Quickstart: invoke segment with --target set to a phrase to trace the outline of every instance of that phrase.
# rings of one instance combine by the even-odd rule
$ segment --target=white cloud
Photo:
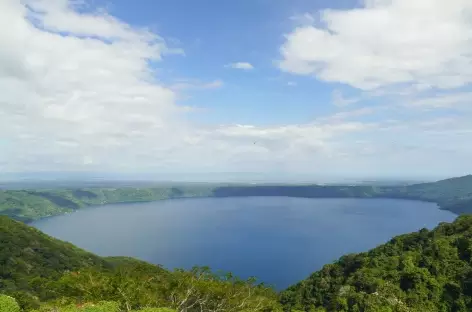
[[[62,2],[39,2],[45,14],[36,14],[34,24],[27,18],[33,13],[25,6],[15,1],[0,4],[0,21],[9,27],[0,27],[0,87],[3,91],[0,97],[0,134],[3,150],[0,156],[1,171],[69,170],[94,171],[141,171],[154,172],[178,170],[184,171],[201,170],[270,170],[296,159],[308,161],[313,153],[331,152],[326,141],[335,136],[362,128],[361,124],[329,124],[291,125],[268,127],[226,125],[217,128],[191,125],[185,117],[186,109],[176,105],[177,90],[193,88],[208,89],[221,87],[223,83],[218,80],[207,82],[184,80],[168,89],[155,79],[149,60],[160,60],[169,49],[158,36],[138,30],[104,13],[77,13],[75,8]],[[68,35],[54,33],[68,31]],[[92,20],[96,22],[81,26]]]
[[[468,0],[453,0],[449,1],[435,0],[364,0],[364,7],[346,10],[325,10],[321,12],[321,23],[299,26],[286,36],[286,41],[280,49],[282,58],[278,65],[282,70],[296,74],[316,76],[320,80],[345,83],[356,88],[367,90],[394,85],[409,84],[447,89],[463,86],[472,82],[472,2]]]
[[[370,107],[363,107],[363,108],[347,111],[345,111],[339,112],[330,116],[329,116],[328,120],[341,120],[350,119],[354,117],[360,117],[374,114],[374,113],[380,109],[377,106],[376,108]]]
[[[456,92],[448,94],[436,94],[432,96],[420,97],[404,103],[404,105],[409,107],[429,109],[442,108],[446,108],[462,110],[467,110],[472,111],[472,92]]]
[[[223,87],[224,83],[222,80],[216,80],[209,82],[201,82],[197,80],[192,80],[184,79],[182,80],[177,82],[171,85],[170,88],[177,91],[180,90],[200,90],[217,89]]]
[[[28,16],[43,28],[50,31],[57,32],[65,32],[76,36],[93,37],[124,39],[159,39],[156,35],[144,30],[140,31],[133,29],[128,25],[107,14],[106,12],[101,12],[81,14],[77,9],[84,5],[83,2],[74,2],[67,0],[28,0],[24,1],[31,10],[27,11]]]
[[[347,105],[353,104],[359,101],[359,99],[357,98],[346,98],[340,90],[334,90],[332,93],[332,102],[335,106],[342,107],[349,106]]]
[[[156,141],[173,132],[172,125],[182,110],[174,104],[176,96],[174,92],[154,82],[154,75],[147,63],[151,60],[159,60],[168,50],[164,42],[150,33],[145,33],[106,15],[98,13],[80,14],[65,1],[29,1],[22,4],[16,1],[0,1],[0,86],[3,91],[0,97],[0,111],[3,117],[0,126],[0,136],[13,141],[12,147],[20,157],[7,159],[11,166],[3,170],[21,170],[41,166],[41,162],[64,163],[71,166],[83,163],[83,159],[88,159],[87,163],[104,163],[107,157],[122,148],[141,144],[139,134],[153,132],[149,136]],[[33,13],[26,4],[38,11],[44,13]],[[34,26],[29,20],[34,14]],[[137,141],[126,140],[133,136]],[[62,33],[71,32],[70,36]]]
[[[267,126],[247,125],[231,125],[212,126],[190,121],[187,115],[189,108],[177,105],[181,90],[210,89],[222,87],[223,81],[182,80],[169,87],[158,80],[151,61],[165,61],[165,55],[173,51],[163,38],[146,29],[138,29],[102,11],[79,8],[64,0],[22,1],[0,1],[0,128],[0,172],[17,171],[62,171],[147,172],[161,178],[164,172],[278,172],[309,173],[314,175],[397,172],[396,166],[400,163],[409,172],[429,172],[431,163],[441,170],[461,171],[471,156],[470,145],[462,143],[471,129],[466,117],[452,126],[443,122],[424,124],[406,124],[402,119],[397,124],[383,120],[367,122],[360,119],[374,116],[379,110],[358,107],[329,116],[320,116],[307,124],[287,124]],[[408,154],[413,160],[420,159],[422,143],[426,144],[427,152],[424,165],[420,166],[406,157],[399,163],[401,148],[417,143],[420,149]],[[450,145],[456,152],[445,162],[430,153],[434,140],[441,146]],[[391,138],[407,138],[397,147],[392,147]]]
[[[296,27],[285,36],[285,42],[280,48],[281,59],[277,63],[281,70],[289,73],[314,77],[322,82],[346,84],[360,91],[353,97],[347,98],[339,91],[333,90],[331,102],[344,111],[319,119],[325,123],[376,120],[375,127],[360,133],[341,135],[328,140],[330,147],[337,151],[336,168],[345,168],[345,173],[349,172],[349,163],[358,170],[366,173],[386,170],[390,167],[405,172],[426,172],[427,167],[433,168],[436,175],[468,174],[472,168],[464,163],[468,157],[472,157],[472,149],[466,143],[472,132],[471,124],[472,116],[470,87],[472,83],[472,2],[467,0],[442,1],[438,0],[365,0],[356,8],[340,10],[324,10],[315,15],[307,14],[295,17]],[[353,109],[345,110],[348,105]]]
[[[247,62],[235,62],[237,63],[233,63],[225,65],[225,67],[237,69],[247,70],[251,70],[254,69],[253,65]]]

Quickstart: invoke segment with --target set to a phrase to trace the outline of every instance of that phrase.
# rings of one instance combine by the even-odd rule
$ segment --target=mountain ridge
[[[437,203],[441,209],[449,210],[457,214],[472,213],[472,208],[469,204],[472,200],[472,175],[447,179],[434,182],[399,186],[351,185],[317,185],[313,184],[291,185],[284,185],[262,184],[258,185],[210,184],[188,184],[172,186],[147,187],[101,188],[45,189],[21,190],[0,190],[0,215],[6,215],[23,222],[30,222],[38,219],[67,213],[89,206],[116,203],[145,202],[182,198],[223,197],[274,196],[302,197],[307,198],[389,198],[419,200]]]

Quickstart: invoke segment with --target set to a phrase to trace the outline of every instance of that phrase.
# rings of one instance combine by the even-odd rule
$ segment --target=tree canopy
[[[62,242],[20,222],[0,216],[0,292],[15,298],[24,311],[30,311],[57,308],[72,312],[69,307],[76,305],[87,307],[86,311],[109,311],[101,310],[90,304],[102,302],[115,302],[121,311],[143,310],[147,312],[155,312],[149,308],[167,308],[180,312],[189,311],[282,311],[276,293],[253,279],[241,280],[229,274],[215,274],[208,268],[196,267],[190,271],[182,270],[169,271],[158,266],[130,258],[113,257],[109,258],[102,258],[82,250],[68,243]]]
[[[341,311],[345,312],[372,311],[398,312],[402,311],[417,312],[427,311],[431,312],[448,311],[463,312],[472,310],[472,216],[461,216],[454,222],[441,224],[431,232],[425,229],[416,232],[395,237],[387,243],[367,252],[343,256],[335,263],[326,265],[319,271],[314,273],[307,279],[289,288],[280,294],[280,299],[286,310],[297,309],[303,311]]]

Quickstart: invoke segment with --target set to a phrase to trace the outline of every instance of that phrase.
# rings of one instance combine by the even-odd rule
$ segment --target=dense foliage
[[[45,305],[38,309],[32,312],[119,312],[123,311],[120,307],[119,303],[115,302],[100,302],[98,303],[94,303],[76,304],[59,306],[49,305]],[[0,312],[22,312],[18,304],[14,298],[9,296],[4,295],[0,295]],[[146,308],[139,310],[131,310],[128,312],[175,312],[175,310],[166,308]]]
[[[389,197],[398,198],[416,199],[438,203],[443,208],[457,213],[468,212],[472,212],[472,206],[467,206],[470,208],[466,210],[466,204],[472,202],[472,175],[462,177],[447,179],[432,183],[426,183],[395,187],[386,187],[382,188],[382,193]],[[462,205],[462,211],[456,211],[454,207]]]
[[[391,312],[398,311],[421,312],[451,311],[460,312],[472,311],[472,216],[460,216],[453,224],[443,223],[431,232],[425,229],[415,233],[398,236],[387,243],[365,253],[346,255],[333,264],[328,264],[305,280],[285,290],[281,295],[281,300],[287,311],[294,309],[305,311],[380,311]]]
[[[179,311],[281,311],[277,296],[273,290],[258,284],[253,280],[240,280],[228,274],[224,275],[213,274],[208,268],[196,268],[190,271],[178,270],[171,272],[157,266],[129,258],[102,258],[50,237],[31,227],[6,217],[0,217],[0,292],[15,298],[25,311],[41,309],[48,311],[55,307],[61,307],[69,312],[68,306],[107,301],[115,302],[120,310],[127,311],[149,308],[165,307]]]
[[[404,186],[371,186],[331,185],[327,186],[319,185],[237,185],[231,186],[219,185],[167,186],[163,186],[151,188],[94,188],[72,189],[34,190],[0,190],[0,215],[6,215],[20,221],[27,222],[45,217],[67,213],[91,205],[100,205],[109,203],[138,202],[151,201],[176,198],[195,197],[273,196],[280,196],[314,198],[397,198],[423,200],[437,203],[443,208],[460,214],[471,212],[472,194],[472,175],[435,182]]]
[[[54,239],[36,229],[15,221],[0,215],[0,289],[12,291],[27,289],[31,286],[32,282],[31,276],[35,276],[39,284],[43,278],[57,278],[67,271],[74,270],[84,267],[111,267],[111,265],[99,257],[84,251],[68,243]]]
[[[18,304],[14,298],[9,296],[3,295],[0,294],[0,312],[20,312],[20,308]]]
[[[25,190],[0,190],[0,215],[6,215],[20,221],[27,222],[35,220],[40,218],[68,213],[87,206],[94,205],[101,205],[111,203],[136,202],[144,202],[175,198],[196,197],[211,196],[211,186],[196,186],[168,187],[144,188],[101,188],[79,189]]]

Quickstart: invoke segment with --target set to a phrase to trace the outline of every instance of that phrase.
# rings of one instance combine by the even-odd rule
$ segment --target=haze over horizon
[[[65,173],[166,178],[170,180],[188,176],[229,180],[238,172],[270,180],[368,178],[437,179],[472,173],[472,87],[472,2],[467,0],[385,0],[291,1],[247,0],[233,1],[137,0],[132,2],[121,0],[4,0],[0,5],[0,175],[56,174]]]
[[[139,185],[144,184],[149,185],[162,183],[166,184],[173,183],[211,183],[223,184],[227,183],[260,184],[286,184],[290,185],[305,184],[350,184],[367,183],[393,185],[398,183],[403,184],[413,184],[427,182],[434,182],[446,179],[457,178],[449,176],[423,176],[409,177],[404,175],[386,176],[360,176],[334,175],[322,176],[311,174],[282,174],[275,172],[266,173],[248,172],[192,173],[183,173],[179,174],[173,173],[159,175],[154,173],[149,174],[137,173],[130,173],[126,174],[120,173],[80,172],[24,172],[22,173],[0,173],[0,183],[7,185],[17,184],[20,187],[29,187],[40,186],[45,183],[59,183],[58,185],[69,185],[73,186],[88,185],[113,185],[117,184],[130,185]]]

